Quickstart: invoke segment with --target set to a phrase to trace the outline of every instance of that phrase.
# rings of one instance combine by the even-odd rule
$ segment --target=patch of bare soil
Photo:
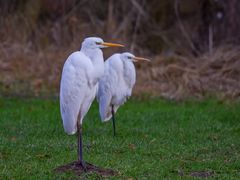
[[[189,176],[197,178],[207,178],[212,177],[214,176],[214,172],[208,171],[198,171],[186,172],[185,173],[182,169],[178,171],[179,176]]]
[[[189,175],[193,177],[204,178],[212,177],[214,174],[213,172],[207,171],[197,171],[199,172],[195,171],[197,172],[190,172],[190,174]]]
[[[61,166],[58,167],[53,171],[61,173],[65,172],[69,172],[70,171],[74,173],[79,176],[85,173],[93,172],[99,174],[97,175],[106,176],[117,176],[118,174],[119,173],[111,169],[107,169],[101,168],[89,163],[85,162],[85,167],[78,161],[74,161],[74,162]]]

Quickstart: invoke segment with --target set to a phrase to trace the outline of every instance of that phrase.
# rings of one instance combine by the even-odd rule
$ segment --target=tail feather
[[[78,107],[71,108],[65,103],[61,102],[60,105],[61,114],[64,130],[67,134],[72,135],[76,133],[77,131],[77,127],[78,113],[77,108],[80,108]]]
[[[70,113],[64,112],[66,113],[61,113],[62,115],[63,124],[64,130],[67,134],[72,135],[76,133],[77,131],[77,117],[75,117]]]
[[[112,107],[110,106],[108,106],[106,110],[107,111],[105,111],[101,113],[100,112],[101,119],[103,122],[107,122],[108,121],[112,118]],[[116,113],[118,108],[120,107],[118,106],[114,106],[114,113]]]

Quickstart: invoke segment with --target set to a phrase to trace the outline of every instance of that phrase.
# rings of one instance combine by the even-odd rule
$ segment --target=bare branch
[[[179,26],[180,29],[188,42],[192,50],[198,54],[199,54],[197,49],[194,45],[191,39],[184,26],[181,20],[178,9],[179,4],[179,0],[175,0],[175,4],[174,7],[176,16]]]
[[[144,7],[143,9],[142,6],[135,0],[131,0],[131,2],[133,5],[138,11],[142,16],[147,18],[148,16],[148,14],[144,11]]]

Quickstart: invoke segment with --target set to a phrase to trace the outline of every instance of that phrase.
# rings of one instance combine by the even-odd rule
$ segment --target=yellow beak
[[[134,60],[139,61],[146,61],[150,62],[152,60],[140,57],[133,57]]]
[[[100,44],[108,47],[124,47],[124,45],[113,43],[104,42]]]

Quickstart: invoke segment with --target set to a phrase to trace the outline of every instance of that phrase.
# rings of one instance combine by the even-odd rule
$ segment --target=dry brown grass
[[[200,13],[194,13],[198,6],[197,6],[187,13],[188,17],[183,19],[187,35],[200,47],[197,51],[197,57],[190,56],[195,53],[193,53],[186,38],[179,29],[179,21],[175,19],[173,1],[163,1],[161,5],[157,0],[150,2],[144,0],[118,1],[108,0],[101,3],[93,0],[69,1],[61,1],[38,0],[34,1],[27,1],[18,7],[13,8],[14,4],[6,3],[6,7],[0,7],[0,37],[0,93],[12,95],[32,95],[36,96],[43,95],[58,95],[60,77],[63,64],[68,55],[72,52],[80,48],[80,44],[84,37],[89,36],[101,36],[104,40],[122,43],[126,44],[126,49],[121,51],[130,51],[137,55],[152,56],[153,61],[149,64],[137,64],[137,82],[134,91],[135,94],[141,94],[146,93],[161,96],[172,99],[180,99],[188,97],[195,97],[200,98],[213,95],[219,97],[228,97],[232,98],[239,97],[239,74],[240,72],[239,47],[233,46],[224,46],[217,48],[210,54],[206,53],[202,54],[200,53],[206,51],[205,41],[201,40],[207,37],[206,33],[199,34],[198,29],[201,25],[200,17]],[[120,49],[108,49],[104,52],[106,57],[115,52],[119,52]],[[168,55],[163,54],[164,51],[169,51]],[[187,7],[193,7],[186,2]],[[215,42],[216,46],[220,45]],[[181,52],[180,56],[177,52]]]
[[[191,97],[195,97],[200,98],[208,96],[214,96],[220,98],[239,98],[240,94],[240,51],[239,47],[225,46],[227,47],[221,47],[215,50],[212,55],[208,54],[204,54],[199,57],[186,57],[175,55],[169,57],[159,56],[155,57],[150,66],[141,66],[138,71],[138,82],[136,88],[136,93],[140,93],[147,92],[152,94],[159,95],[172,99],[181,99]]]
[[[215,50],[212,55],[208,54],[204,54],[199,57],[186,57],[174,54],[168,56],[160,55],[154,57],[151,63],[136,64],[137,70],[137,82],[134,91],[134,95],[145,94],[161,96],[171,99],[181,99],[191,97],[201,98],[207,96],[215,96],[221,98],[238,98],[240,94],[240,52],[238,47],[227,46],[221,47]],[[26,45],[18,44],[13,45],[0,48],[1,59],[0,64],[0,89],[2,93],[13,95],[58,95],[60,77],[63,64],[67,56],[71,53],[72,49],[78,49],[73,45],[66,49],[49,48],[39,52],[34,51]]]
[[[0,47],[0,94],[8,95],[27,96],[58,96],[59,90],[59,85],[61,74],[62,68],[65,61],[69,54],[79,49],[81,44],[73,43],[67,47],[49,47],[42,50],[35,50],[31,47],[26,44],[6,44]],[[111,50],[104,54],[112,54]]]

